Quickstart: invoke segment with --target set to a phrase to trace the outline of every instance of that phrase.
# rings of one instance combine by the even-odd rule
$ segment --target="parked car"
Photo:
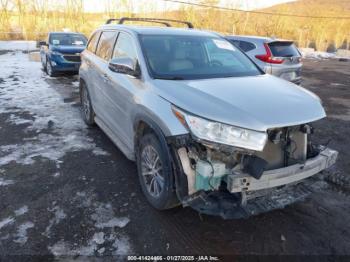
[[[130,160],[136,161],[139,179],[143,193],[151,205],[160,210],[171,208],[179,204],[192,207],[202,213],[220,215],[225,218],[244,217],[284,206],[304,197],[307,191],[302,189],[306,185],[307,179],[334,164],[338,152],[314,143],[311,136],[313,122],[326,116],[319,97],[301,87],[265,73],[245,55],[226,40],[215,34],[202,31],[165,27],[153,27],[124,25],[124,21],[148,19],[124,18],[119,20],[119,24],[106,24],[97,29],[91,36],[86,49],[82,54],[82,64],[79,71],[82,115],[87,125],[98,125]]]
[[[70,32],[52,32],[49,33],[46,41],[39,42],[40,48],[40,53],[42,66],[46,73],[51,76],[55,76],[59,72],[78,72],[81,63],[80,54],[86,47],[87,39],[83,34]]]
[[[301,68],[302,70],[301,54],[292,41],[287,40],[283,40],[265,37],[249,36],[228,36],[227,39],[228,40],[243,51],[265,72],[292,82],[297,84],[301,84]]]

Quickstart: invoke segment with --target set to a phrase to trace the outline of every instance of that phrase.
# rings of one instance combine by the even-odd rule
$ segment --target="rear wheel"
[[[174,180],[169,157],[167,157],[167,153],[162,147],[157,137],[152,133],[147,133],[140,140],[137,155],[137,160],[138,174],[142,190],[148,201],[152,206],[160,210],[169,209],[178,205],[178,200],[175,193],[174,186]]]
[[[80,86],[80,96],[81,108],[81,112],[83,119],[88,126],[93,126],[95,123],[94,119],[95,115],[92,105],[89,93],[85,83],[81,81]]]

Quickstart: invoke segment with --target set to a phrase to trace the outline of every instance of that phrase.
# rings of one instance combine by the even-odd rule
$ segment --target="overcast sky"
[[[282,3],[296,1],[294,0],[220,0],[220,5],[223,6],[233,7],[246,10],[250,10],[268,7],[273,5]],[[163,10],[175,9],[179,8],[180,4],[174,4],[160,0],[128,0],[133,7],[134,12],[144,11],[145,6],[147,6],[160,11]],[[100,12],[105,11],[107,6],[112,6],[117,7],[119,0],[84,0],[84,7],[86,11],[91,12]],[[189,2],[197,2],[199,1],[193,0],[182,0]]]

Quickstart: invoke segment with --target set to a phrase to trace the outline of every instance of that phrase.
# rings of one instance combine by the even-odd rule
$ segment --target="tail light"
[[[267,43],[264,43],[264,47],[266,52],[266,54],[258,55],[254,56],[258,59],[264,62],[274,64],[281,64],[285,61],[282,59],[274,58],[269,47]]]

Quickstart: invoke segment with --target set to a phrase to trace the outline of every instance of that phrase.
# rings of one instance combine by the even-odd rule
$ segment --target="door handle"
[[[106,74],[102,74],[103,81],[105,82],[109,82],[110,80],[109,76]]]

